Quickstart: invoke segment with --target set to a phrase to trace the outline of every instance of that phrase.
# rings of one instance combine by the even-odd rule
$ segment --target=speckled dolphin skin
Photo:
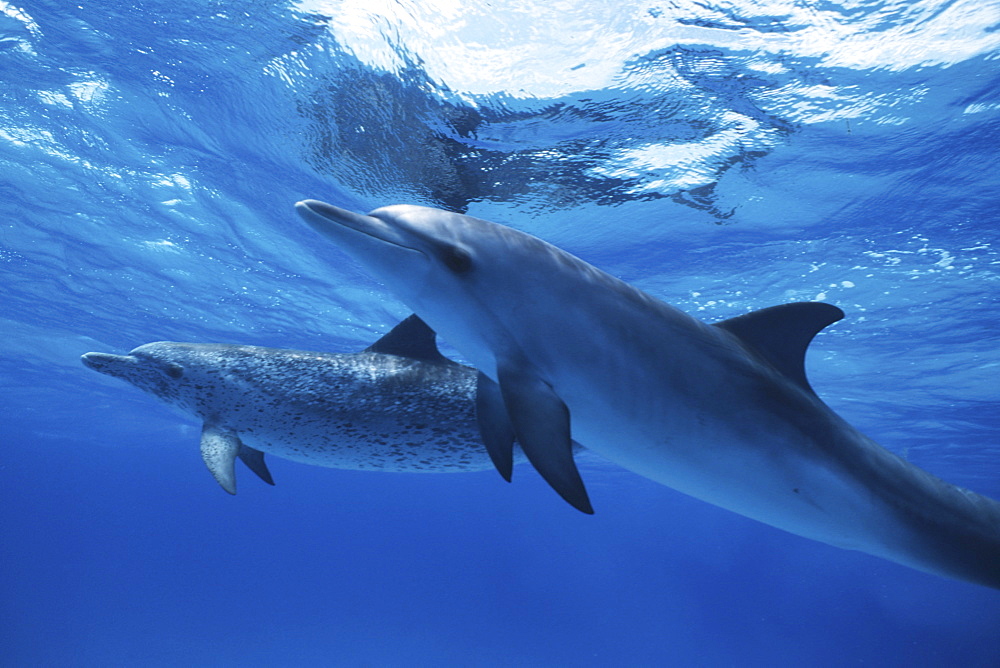
[[[160,342],[140,346],[126,356],[91,352],[81,356],[86,367],[127,381],[203,422],[201,451],[208,468],[226,492],[236,493],[235,462],[237,456],[266,483],[274,484],[263,458],[265,453],[308,464],[333,468],[403,472],[456,472],[486,470],[493,466],[479,436],[475,411],[477,371],[444,358],[436,348],[434,331],[413,315],[362,353],[337,354],[234,345]]]

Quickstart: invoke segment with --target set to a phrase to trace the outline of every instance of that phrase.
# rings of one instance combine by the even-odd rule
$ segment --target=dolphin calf
[[[475,418],[476,371],[442,357],[435,343],[435,333],[416,316],[410,316],[362,353],[336,354],[233,345],[160,342],[143,345],[124,356],[92,352],[81,357],[87,367],[129,382],[203,422],[200,451],[207,466],[222,488],[236,494],[235,461],[237,457],[265,482],[274,484],[263,458],[265,453],[312,465],[346,469],[411,472],[477,471],[491,468],[491,462],[482,447]]]
[[[557,492],[580,511],[593,511],[573,458],[569,438],[624,467],[687,494],[795,534],[840,547],[862,551],[922,570],[1000,589],[1000,503],[942,481],[874,443],[827,407],[811,388],[804,373],[804,354],[815,334],[844,315],[835,305],[801,302],[764,309],[709,326],[533,236],[480,219],[435,209],[404,205],[382,207],[364,216],[311,199],[295,205],[306,221],[354,257],[482,371],[477,402],[479,430],[493,461],[506,465],[514,437],[534,466]]]

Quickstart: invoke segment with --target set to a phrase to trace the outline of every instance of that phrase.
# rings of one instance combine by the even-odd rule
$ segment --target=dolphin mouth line
[[[380,219],[373,216],[357,213],[331,205],[321,201],[310,199],[300,201],[295,204],[296,209],[309,225],[322,234],[329,236],[330,224],[353,231],[374,239],[397,247],[406,250],[423,254],[421,250],[405,242],[404,238],[392,227]]]

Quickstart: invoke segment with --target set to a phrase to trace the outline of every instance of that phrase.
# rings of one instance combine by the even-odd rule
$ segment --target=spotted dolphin
[[[508,462],[514,435],[534,466],[559,494],[582,512],[593,510],[572,455],[569,437],[621,466],[695,497],[787,531],[836,546],[862,551],[925,571],[1000,588],[1000,503],[942,481],[868,439],[823,403],[806,380],[803,355],[816,333],[844,315],[837,307],[817,302],[771,307],[709,326],[531,235],[472,217],[420,206],[387,206],[364,216],[311,199],[295,205],[306,221],[360,262],[486,375],[479,392],[479,426],[494,462]]]
[[[477,471],[491,468],[491,461],[483,450],[475,419],[476,371],[443,357],[436,346],[434,332],[416,316],[409,317],[361,353],[337,354],[234,345],[160,342],[143,345],[124,356],[92,352],[82,356],[83,363],[92,369],[127,381],[202,422],[201,451],[204,461],[220,485],[230,494],[236,493],[235,462],[237,457],[265,482],[275,484],[263,458],[265,453],[312,465],[345,469],[409,472]]]

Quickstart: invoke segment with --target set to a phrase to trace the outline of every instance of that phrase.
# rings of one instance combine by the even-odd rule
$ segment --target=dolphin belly
[[[453,472],[486,470],[493,467],[480,442],[475,420],[472,393],[474,385],[470,383],[456,388],[459,393],[454,401],[424,401],[419,396],[403,400],[390,387],[379,393],[366,385],[363,397],[340,394],[318,404],[303,405],[280,397],[271,399],[265,418],[259,418],[256,410],[231,414],[225,418],[224,425],[238,434],[245,444],[268,454],[310,465],[344,469],[398,472]],[[362,407],[352,409],[352,404],[362,403]]]

